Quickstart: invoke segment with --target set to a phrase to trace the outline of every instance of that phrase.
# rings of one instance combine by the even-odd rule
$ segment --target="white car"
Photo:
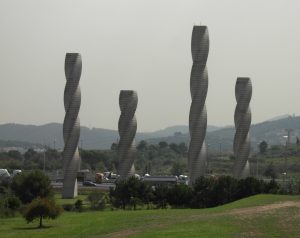
[[[13,170],[13,172],[11,176],[13,177],[17,175],[22,173],[22,170]]]
[[[0,179],[5,179],[10,178],[10,175],[8,171],[6,170],[8,169],[0,169]]]

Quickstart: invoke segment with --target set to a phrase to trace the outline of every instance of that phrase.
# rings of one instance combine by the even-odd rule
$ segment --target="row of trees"
[[[187,174],[187,153],[188,149],[185,143],[174,144],[174,143],[169,144],[163,141],[156,144],[150,144],[145,141],[140,141],[137,146],[137,158],[135,162],[136,172],[142,175],[148,173],[153,175],[158,174],[172,174],[174,175]],[[55,150],[49,149],[44,152],[37,152],[30,148],[25,154],[21,154],[17,151],[0,152],[0,168],[29,170],[36,169],[42,170],[45,164],[46,171],[62,170],[62,153]],[[283,164],[278,161],[266,161],[270,158],[292,157],[296,155],[300,155],[300,146],[293,145],[283,146],[270,146],[264,141],[259,144],[260,151],[257,155],[253,155],[249,162],[256,164],[259,159],[259,169],[262,175],[266,177],[277,178],[283,171]],[[113,143],[110,150],[80,150],[81,160],[81,169],[87,169],[98,172],[109,171],[116,172],[118,167],[117,144]],[[208,163],[209,161],[208,173],[219,174],[231,174],[234,157],[229,154],[220,155],[220,154],[209,153]],[[289,171],[295,173],[300,171],[299,163],[296,162],[292,164],[288,163]],[[252,174],[258,173],[254,169],[258,166],[254,165],[252,170]],[[233,160],[226,160],[229,156]]]
[[[165,174],[170,173],[174,162],[180,162],[177,166],[183,164],[179,160],[186,161],[182,158],[185,158],[187,154],[187,147],[185,143],[173,144],[175,143],[169,144],[163,141],[155,145],[149,144],[145,141],[140,141],[137,146],[137,156],[138,158],[135,165],[138,172],[142,174],[155,172]],[[38,169],[42,170],[44,166],[47,171],[61,170],[62,166],[62,153],[52,149],[48,149],[44,152],[38,152],[32,149],[28,149],[23,155],[19,151],[0,152],[0,168],[30,170]],[[88,169],[94,171],[113,171],[115,172],[118,167],[117,144],[113,143],[110,150],[80,150],[81,160],[81,169]],[[181,169],[185,168],[184,164]]]
[[[267,142],[265,141],[260,142],[258,146],[260,155],[263,155],[269,157],[274,157],[293,156],[300,156],[300,142],[298,136],[297,139],[296,144],[277,145],[275,145],[269,146]]]
[[[0,168],[5,168],[13,170],[13,169],[34,170],[38,169],[42,170],[44,166],[44,158],[46,162],[45,167],[46,170],[54,170],[62,168],[62,158],[61,153],[53,149],[49,149],[44,152],[38,152],[30,148],[23,155],[18,151],[0,152]]]

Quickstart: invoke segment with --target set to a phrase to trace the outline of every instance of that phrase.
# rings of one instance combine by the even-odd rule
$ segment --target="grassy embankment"
[[[145,237],[149,238],[154,237],[178,237],[182,238],[187,237],[220,237],[224,238],[229,237],[300,237],[300,196],[270,195],[258,195],[244,199],[219,207],[207,209],[179,209],[157,210],[121,211],[89,212],[78,213],[74,212],[66,212],[56,220],[52,221],[45,221],[45,225],[50,227],[42,229],[36,229],[38,223],[28,224],[20,217],[5,219],[0,219],[0,233],[2,238],[8,238],[16,237],[21,238],[29,237],[33,238],[38,237],[48,238],[53,237],[92,237]],[[57,201],[60,203],[64,201]]]

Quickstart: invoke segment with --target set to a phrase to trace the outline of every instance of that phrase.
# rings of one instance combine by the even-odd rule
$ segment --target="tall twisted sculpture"
[[[137,92],[130,90],[121,90],[119,97],[119,102],[121,113],[118,124],[118,129],[120,137],[118,147],[119,166],[118,173],[120,175],[120,179],[122,180],[134,175],[135,171],[134,166],[134,161],[136,157],[136,149],[134,139],[136,133],[137,127],[137,123],[135,113],[137,106],[138,101]]]
[[[250,78],[238,77],[236,83],[235,90],[235,94],[237,102],[236,108],[235,110],[234,119],[236,131],[234,138],[234,143],[233,147],[235,159],[234,169],[233,173],[235,178],[241,178],[249,176],[250,172],[249,164],[248,159],[250,151],[250,141],[249,130],[251,122],[251,113],[249,105],[251,99],[252,93],[252,86]]]
[[[63,127],[64,147],[63,155],[64,171],[64,175],[62,195],[63,198],[72,198],[77,196],[77,173],[79,169],[80,162],[80,158],[78,149],[78,145],[80,133],[80,124],[78,116],[79,111],[81,102],[81,94],[79,86],[79,82],[81,74],[82,68],[82,63],[80,54],[76,53],[67,53],[65,59],[65,68],[66,84],[64,94],[64,105],[66,114],[65,115]]]
[[[208,75],[206,65],[209,49],[209,38],[208,31],[206,26],[194,26],[192,34],[191,47],[193,64],[190,79],[190,89],[192,100],[189,117],[189,121],[190,141],[188,155],[188,164],[190,176],[190,184],[193,184],[198,177],[204,175],[206,166],[207,151],[204,139],[205,139],[207,124],[207,113],[205,103],[208,87]]]

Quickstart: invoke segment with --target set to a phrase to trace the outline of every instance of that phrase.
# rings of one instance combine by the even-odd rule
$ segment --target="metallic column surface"
[[[64,175],[62,195],[63,198],[72,198],[77,196],[77,173],[79,169],[80,162],[80,158],[78,149],[78,145],[80,134],[80,124],[78,116],[79,111],[81,102],[81,94],[79,84],[82,68],[81,54],[76,53],[67,53],[65,59],[65,68],[66,84],[64,94],[64,105],[66,114],[65,115],[63,127],[64,147],[63,155],[64,171]]]
[[[234,169],[233,173],[235,178],[241,178],[249,176],[249,163],[247,167],[247,164],[250,151],[250,141],[249,130],[251,122],[251,113],[249,105],[251,99],[252,93],[252,86],[250,78],[244,77],[238,77],[236,83],[235,90],[235,94],[237,102],[234,117],[236,132],[234,137],[234,141],[233,148],[235,159]]]
[[[137,123],[135,113],[137,106],[138,101],[137,92],[130,90],[121,90],[119,97],[119,102],[121,113],[118,124],[118,129],[120,137],[118,147],[119,169],[118,173],[120,176],[119,180],[125,179],[135,174],[134,167],[134,161],[136,157],[136,148],[134,140],[137,128]]]
[[[190,141],[188,155],[188,164],[190,176],[190,184],[193,184],[196,179],[205,174],[207,153],[206,145],[204,139],[205,139],[207,124],[207,113],[205,103],[208,87],[208,75],[206,65],[209,49],[209,38],[208,31],[206,26],[194,26],[192,34],[191,47],[193,64],[190,79],[190,89],[192,100],[189,117],[189,121]]]

